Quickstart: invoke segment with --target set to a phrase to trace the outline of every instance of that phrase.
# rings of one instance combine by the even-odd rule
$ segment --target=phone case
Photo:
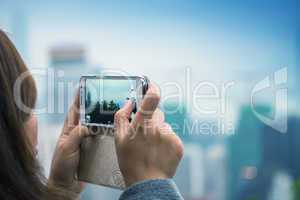
[[[78,172],[78,180],[104,186],[120,189],[124,189],[125,187],[124,179],[120,170],[116,153],[115,146],[115,140],[113,135],[113,131],[111,128],[111,134],[99,134],[87,137],[83,141],[81,145],[80,156],[80,160]]]

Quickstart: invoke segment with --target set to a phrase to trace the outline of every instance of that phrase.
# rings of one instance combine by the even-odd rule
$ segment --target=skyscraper
[[[253,113],[250,107],[243,107],[241,110],[240,120],[235,134],[230,137],[228,141],[228,174],[229,176],[227,185],[228,189],[227,188],[228,194],[227,199],[230,200],[240,199],[246,193],[244,186],[248,184],[255,183],[259,173],[258,169],[261,163],[262,163],[263,147],[262,139],[263,137],[262,133],[263,123],[259,121]],[[268,113],[269,109],[265,107],[257,107],[257,110]],[[262,190],[265,188],[261,187],[258,189]],[[262,198],[259,196],[252,196],[258,198]],[[260,195],[258,194],[252,194],[255,195]]]
[[[223,143],[220,143],[212,145],[206,150],[204,165],[205,165],[205,188],[206,196],[210,199],[221,200],[225,200],[226,196],[227,190],[226,186],[228,177],[227,174],[227,168],[226,164],[227,162],[225,145]]]
[[[205,193],[205,170],[204,166],[205,160],[205,153],[201,147],[197,144],[193,143],[186,143],[185,146],[185,151],[184,156],[178,168],[174,179],[181,192],[185,199],[200,199],[204,197]]]
[[[48,81],[47,91],[48,113],[48,121],[52,123],[59,123],[63,120],[74,97],[74,93],[76,85],[78,86],[80,76],[86,74],[87,72],[88,65],[86,61],[86,52],[85,48],[81,45],[77,44],[61,44],[52,47],[49,51],[50,63],[50,67],[48,73],[49,78]]]
[[[288,121],[288,132],[283,134],[264,124],[255,117],[250,108],[246,107],[242,109],[240,122],[236,134],[229,139],[228,144],[229,157],[228,162],[229,171],[228,188],[229,193],[227,199],[234,200],[263,199],[267,199],[269,194],[272,189],[276,174],[283,172],[292,177],[293,180],[300,180],[300,163],[298,157],[300,150],[298,143],[300,138],[298,133],[300,132],[299,118],[289,116]],[[257,109],[267,113],[269,109],[265,107],[261,107]]]

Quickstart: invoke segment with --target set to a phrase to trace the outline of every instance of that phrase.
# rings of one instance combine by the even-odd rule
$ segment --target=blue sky
[[[296,1],[233,1],[229,2],[168,0],[161,1],[157,0],[136,0],[124,1],[120,0],[104,1],[60,1],[56,0],[47,2],[35,1],[15,1],[3,0],[0,10],[4,16],[20,10],[26,14],[28,18],[30,43],[30,49],[34,65],[47,65],[47,56],[34,56],[51,45],[62,42],[81,42],[86,44],[90,50],[92,62],[115,66],[128,65],[146,67],[178,67],[183,65],[221,67],[242,68],[259,68],[263,65],[267,68],[274,64],[290,64],[277,59],[279,55],[291,61],[295,40],[295,32],[299,17],[297,13],[299,5]],[[256,64],[253,60],[257,60]]]
[[[192,0],[119,0],[101,1],[65,0],[41,1],[1,0],[0,23],[9,28],[11,16],[16,12],[22,12],[26,17],[28,28],[28,47],[30,67],[45,67],[49,65],[48,51],[51,46],[67,43],[77,43],[84,44],[88,51],[88,57],[89,63],[96,65],[100,64],[107,68],[119,68],[133,74],[145,74],[159,83],[173,81],[183,84],[185,68],[190,66],[192,83],[202,80],[209,80],[217,82],[227,81],[233,79],[247,84],[265,77],[267,74],[283,67],[296,68],[299,51],[299,24],[299,3],[295,0],[282,0],[214,1]],[[236,92],[239,98],[245,95],[244,86],[240,84]]]
[[[126,98],[130,97],[130,91],[131,87],[135,88],[134,82],[133,82],[126,80],[117,80],[119,81],[111,80],[103,80],[103,82],[98,79],[93,79],[91,80],[87,80],[86,83],[86,88],[90,91],[91,95],[91,100],[94,104],[95,103],[99,101],[105,100],[108,102],[113,101],[118,103],[120,107],[122,107],[126,100]],[[99,85],[103,84],[103,88]],[[102,99],[99,98],[104,98]]]

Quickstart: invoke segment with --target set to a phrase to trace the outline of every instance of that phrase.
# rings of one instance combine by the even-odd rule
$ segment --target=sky
[[[296,70],[299,51],[299,44],[297,47],[297,38],[299,42],[299,3],[295,0],[274,0],[216,1],[194,0],[117,0],[103,1],[63,0],[43,1],[0,0],[0,25],[8,28],[15,13],[23,13],[25,22],[28,26],[27,32],[28,46],[28,58],[27,62],[31,68],[49,67],[49,49],[53,46],[73,43],[82,44],[87,48],[88,62],[92,65],[100,65],[104,68],[122,69],[133,75],[145,74],[152,80],[160,84],[172,81],[178,83],[183,87],[189,76],[192,89],[200,80],[208,80],[218,84],[233,80],[237,83],[234,92],[236,101],[249,99],[249,91],[254,83],[262,79],[271,73],[284,67]]]
[[[40,52],[47,52],[47,48],[60,43],[83,43],[88,47],[90,61],[97,64],[101,63],[107,66],[117,67],[124,66],[134,70],[138,68],[170,68],[186,66],[191,66],[199,68],[224,68],[228,67],[236,69],[244,68],[248,70],[252,68],[268,67],[280,64],[291,64],[283,60],[289,60],[292,64],[295,35],[298,2],[294,1],[230,1],[225,3],[210,1],[157,0],[145,1],[132,0],[126,1],[119,0],[105,1],[60,1],[56,0],[47,2],[35,1],[15,1],[2,0],[2,11],[8,15],[15,10],[24,12],[28,19],[29,45],[33,65],[40,65],[44,66],[48,64],[47,55],[39,56]],[[278,58],[279,54],[282,59]]]
[[[100,101],[105,100],[108,102],[113,101],[119,104],[120,108],[121,107],[125,104],[126,98],[130,98],[130,92],[131,88],[135,88],[135,81],[123,80],[117,80],[119,81],[113,80],[103,80],[103,81],[99,79],[87,79],[86,82],[86,88],[90,91],[91,95],[91,101],[94,103],[98,102],[100,99]],[[104,98],[102,99],[99,98]]]

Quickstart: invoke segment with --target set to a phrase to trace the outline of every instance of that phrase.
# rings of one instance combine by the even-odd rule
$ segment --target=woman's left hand
[[[79,121],[79,94],[77,94],[74,102],[69,111],[67,118],[66,118],[62,132],[58,140],[54,154],[52,162],[50,175],[49,180],[49,187],[53,186],[58,187],[69,190],[72,192],[79,193],[83,190],[84,184],[78,181],[77,180],[77,171],[79,163],[80,149],[80,144],[83,138],[89,134],[88,127],[80,126]]]

